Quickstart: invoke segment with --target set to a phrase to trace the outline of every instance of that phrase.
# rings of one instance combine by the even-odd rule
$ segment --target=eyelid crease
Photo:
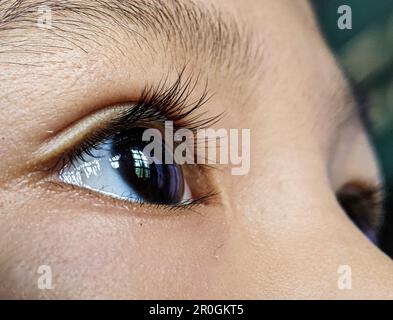
[[[53,158],[65,152],[84,140],[93,132],[104,127],[114,119],[122,115],[126,111],[134,104],[128,103],[127,104],[117,105],[101,110],[90,115],[79,121],[74,125],[63,131],[55,137],[44,143],[39,148],[34,154],[33,158],[35,163],[48,161]]]

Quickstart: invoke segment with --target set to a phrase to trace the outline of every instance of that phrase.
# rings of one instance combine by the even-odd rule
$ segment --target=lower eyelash
[[[196,199],[192,199],[186,200],[178,204],[168,205],[157,204],[153,204],[141,202],[138,203],[141,205],[146,205],[151,207],[162,208],[168,209],[173,211],[182,210],[192,211],[196,213],[200,213],[195,209],[204,205],[216,203],[213,201],[217,200],[219,194],[211,192],[211,193],[207,194]]]
[[[202,214],[196,209],[203,207],[207,205],[219,205],[219,192],[209,192],[204,195],[194,199],[185,200],[180,203],[171,205],[150,203],[145,202],[141,201],[127,201],[115,198],[104,194],[105,195],[100,194],[93,190],[85,188],[70,184],[64,184],[50,178],[45,178],[39,182],[43,184],[43,185],[50,186],[49,189],[58,191],[65,192],[70,188],[75,191],[84,192],[99,198],[103,196],[108,200],[106,201],[111,201],[115,206],[120,204],[120,200],[122,208],[130,206],[135,208],[136,205],[146,209],[152,208],[155,209],[163,209],[167,211],[174,211],[172,212],[181,211],[190,211],[198,214]]]

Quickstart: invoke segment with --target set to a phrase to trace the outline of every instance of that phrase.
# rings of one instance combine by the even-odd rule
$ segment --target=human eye
[[[162,134],[166,123],[172,124],[175,133],[178,128],[187,128],[192,132],[217,120],[219,116],[207,118],[195,114],[207,100],[207,91],[203,92],[202,96],[193,103],[188,103],[188,97],[191,93],[191,79],[182,82],[180,74],[178,81],[166,90],[164,85],[158,88],[150,87],[145,90],[137,102],[117,105],[112,108],[114,116],[104,124],[86,136],[76,145],[63,152],[52,168],[52,179],[64,185],[86,190],[122,201],[147,205],[164,206],[168,208],[188,208],[212,202],[217,197],[217,193],[211,185],[207,166],[194,163],[179,164],[175,161],[167,162],[157,159],[157,155],[145,148],[152,142],[144,138],[144,133],[150,129]],[[158,146],[161,154],[173,153],[173,142],[167,141],[167,137],[163,134]]]
[[[183,173],[184,168],[176,163],[168,164],[161,164],[155,163],[151,156],[144,150],[148,143],[142,140],[143,133],[150,128],[135,127],[128,130],[121,131],[113,137],[100,143],[93,148],[86,150],[80,157],[73,159],[72,163],[65,166],[59,173],[59,178],[62,182],[90,189],[123,200],[156,204],[175,205],[190,204],[193,200],[189,186]],[[167,142],[162,141],[163,149]]]

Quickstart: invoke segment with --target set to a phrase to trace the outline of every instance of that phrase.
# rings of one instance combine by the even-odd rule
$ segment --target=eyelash
[[[377,241],[378,233],[383,221],[385,192],[383,186],[377,186],[361,181],[351,181],[340,188],[336,194],[337,200],[348,216],[357,226],[361,230],[369,236],[374,233],[373,241]]]
[[[198,76],[194,81],[192,75],[183,80],[184,76],[184,69],[178,76],[175,82],[168,87],[166,79],[160,82],[158,86],[147,86],[142,92],[138,101],[102,128],[99,129],[73,148],[63,153],[55,164],[50,170],[53,173],[58,173],[68,166],[74,166],[77,161],[85,161],[85,156],[95,157],[92,150],[100,150],[102,141],[114,137],[117,133],[131,129],[135,124],[140,122],[151,123],[158,123],[163,125],[165,121],[173,121],[174,129],[186,128],[195,132],[200,129],[208,127],[216,123],[222,118],[224,114],[220,114],[212,117],[202,117],[202,114],[196,114],[196,111],[203,107],[207,101],[212,97],[208,95],[207,84],[199,98],[193,102],[188,102],[198,83]],[[172,210],[180,209],[191,210],[198,206],[213,202],[217,198],[218,193],[214,191],[210,191],[195,199],[191,199],[181,203],[172,205],[156,204],[151,204],[143,202],[133,202],[145,206],[162,207]],[[199,164],[198,169],[203,170],[212,169],[210,165]]]

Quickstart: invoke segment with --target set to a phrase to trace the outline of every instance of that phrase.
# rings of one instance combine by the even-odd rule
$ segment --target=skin
[[[187,60],[187,54],[170,47],[171,58],[157,46],[155,60],[139,53],[133,41],[113,29],[111,37],[123,45],[125,56],[114,48],[114,42],[100,38],[101,45],[91,45],[87,54],[78,49],[42,55],[43,63],[38,67],[13,64],[6,61],[36,63],[37,56],[20,53],[1,53],[0,100],[2,111],[0,115],[0,245],[0,298],[31,298],[220,299],[323,298],[333,299],[393,298],[393,262],[370,242],[347,217],[335,199],[335,191],[345,183],[356,179],[378,184],[380,180],[376,162],[365,132],[355,112],[356,107],[344,77],[322,39],[308,2],[300,0],[214,0],[215,7],[231,14],[240,25],[244,25],[253,32],[252,46],[263,47],[263,58],[257,67],[257,75],[236,77],[227,74],[223,68],[209,68],[196,60],[191,60],[185,72],[209,76],[209,90],[216,94],[204,107],[212,116],[226,110],[226,115],[214,128],[247,128],[251,130],[251,170],[247,176],[233,176],[228,166],[208,172],[209,180],[220,192],[219,203],[203,205],[195,211],[187,210],[174,213],[165,209],[123,203],[94,192],[46,183],[47,173],[39,168],[42,146],[55,139],[56,135],[97,111],[120,102],[135,101],[144,83],[159,83],[164,73],[175,79],[172,63]],[[51,265],[53,290],[40,290],[37,286],[39,265]],[[344,264],[352,269],[352,290],[340,290],[337,284],[340,276],[337,271]],[[194,189],[202,188],[204,183],[197,179],[191,184]],[[28,34],[39,38],[40,30],[32,28]],[[205,83],[198,83],[194,95],[202,92]],[[206,5],[213,4],[212,0],[198,1]],[[136,57],[131,64],[128,55]],[[59,47],[61,40],[52,40]]]

